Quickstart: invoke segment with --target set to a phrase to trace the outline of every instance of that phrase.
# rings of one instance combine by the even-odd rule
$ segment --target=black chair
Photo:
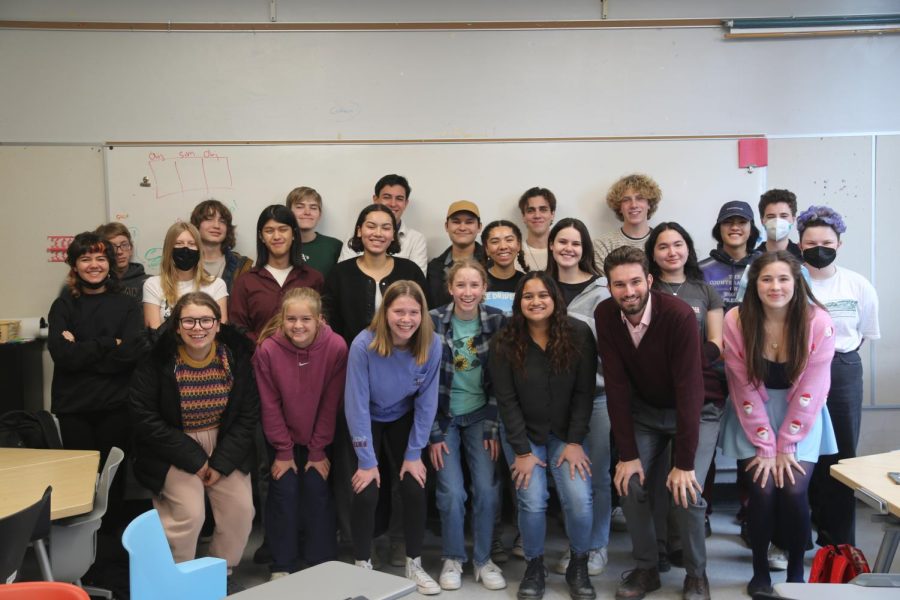
[[[0,547],[0,583],[7,583],[13,581],[20,566],[26,550],[35,532],[35,527],[42,515],[49,521],[49,508],[52,488],[47,487],[41,499],[32,505],[17,512],[0,519],[0,540],[4,540]]]

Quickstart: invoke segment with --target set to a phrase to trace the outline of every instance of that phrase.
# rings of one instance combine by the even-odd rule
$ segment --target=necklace
[[[686,282],[686,280],[681,282],[675,290],[670,283],[664,280],[660,279],[674,296],[678,296],[678,293],[683,286]]]

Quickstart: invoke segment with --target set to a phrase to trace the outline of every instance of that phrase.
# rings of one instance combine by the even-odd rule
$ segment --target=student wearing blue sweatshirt
[[[351,511],[351,525],[356,566],[371,569],[371,547],[380,482],[378,462],[387,459],[393,469],[399,469],[406,554],[406,576],[415,582],[420,594],[438,594],[442,588],[421,567],[421,549],[424,535],[426,508],[425,480],[426,469],[422,460],[422,450],[428,442],[438,403],[438,375],[442,353],[441,340],[434,334],[423,291],[414,281],[399,280],[388,287],[369,327],[358,334],[350,345],[345,393],[345,413],[357,461],[357,468],[351,480],[354,496]]]

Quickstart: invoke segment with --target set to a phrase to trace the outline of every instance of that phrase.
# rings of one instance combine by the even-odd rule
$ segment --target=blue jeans
[[[546,532],[546,511],[549,494],[546,470],[549,469],[554,479],[565,516],[566,530],[572,551],[579,554],[590,551],[593,515],[591,477],[583,481],[576,471],[575,479],[570,478],[569,466],[567,462],[555,467],[567,444],[550,433],[545,445],[538,445],[529,440],[532,454],[547,464],[546,468],[535,465],[528,487],[517,489],[518,524],[526,560],[543,555]],[[505,433],[501,426],[501,435],[505,456],[510,465],[515,461],[515,453],[506,440]]]
[[[444,467],[437,472],[436,503],[441,516],[442,542],[442,558],[458,560],[463,563],[467,561],[464,534],[466,493],[462,469],[462,459],[463,449],[471,478],[473,543],[473,562],[479,567],[489,562],[494,520],[497,511],[499,498],[499,482],[496,475],[496,466],[484,444],[484,423],[483,418],[473,423],[466,423],[466,414],[453,419],[447,429],[445,441],[450,453],[443,455]]]
[[[589,427],[589,432],[585,441],[586,451],[591,462],[593,505],[593,522],[590,541],[590,550],[598,550],[608,546],[610,533],[611,503],[610,450],[610,420],[607,408],[607,399],[605,395],[595,396]]]

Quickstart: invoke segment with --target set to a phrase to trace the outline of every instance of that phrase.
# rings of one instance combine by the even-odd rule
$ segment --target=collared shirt
[[[401,221],[398,227],[398,240],[401,249],[395,256],[409,259],[418,265],[424,275],[427,270],[427,243],[425,237],[421,232],[407,227],[405,222]],[[348,244],[344,244],[339,258],[339,262],[360,256],[362,252],[356,252],[350,248]]]
[[[621,318],[627,329],[630,335],[635,348],[638,347],[646,332],[651,320],[651,301],[652,297],[648,292],[648,297],[641,320],[636,326],[632,326],[631,322],[627,318],[624,312],[620,311]]]

